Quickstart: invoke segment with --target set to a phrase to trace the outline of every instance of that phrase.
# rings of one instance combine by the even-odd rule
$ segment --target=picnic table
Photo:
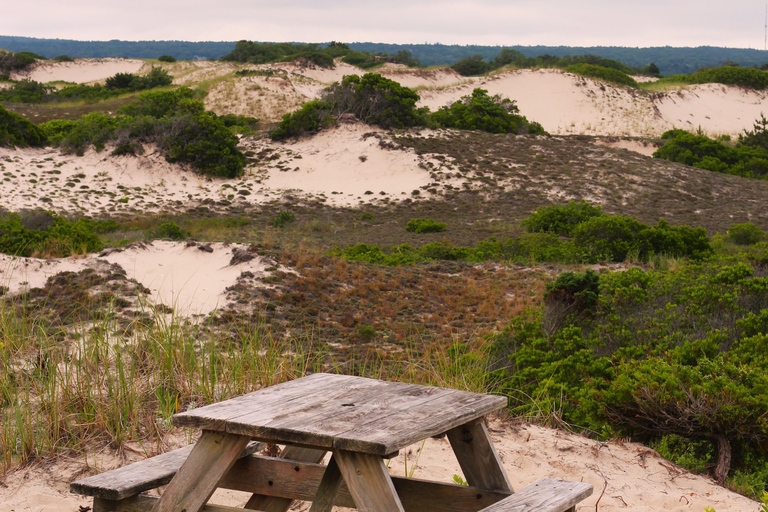
[[[506,398],[502,397],[350,376],[319,373],[173,416],[175,425],[203,429],[196,445],[72,483],[71,491],[94,496],[94,512],[230,512],[243,509],[206,504],[217,487],[253,493],[245,508],[270,512],[286,512],[295,498],[312,502],[310,512],[330,512],[333,505],[356,508],[365,512],[566,512],[592,493],[591,484],[545,479],[515,494],[490,438],[483,417],[506,406]],[[385,461],[412,444],[445,433],[466,479],[468,486],[389,476]],[[286,445],[279,458],[254,455],[262,446],[259,441]],[[170,482],[160,498],[139,494]],[[327,465],[320,464],[329,450],[332,455]]]

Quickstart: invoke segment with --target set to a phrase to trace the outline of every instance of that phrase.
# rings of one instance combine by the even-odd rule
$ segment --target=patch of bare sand
[[[0,286],[7,287],[12,294],[27,289],[43,287],[48,278],[65,271],[78,272],[88,268],[103,268],[116,263],[125,270],[127,279],[134,279],[150,290],[150,295],[146,298],[154,305],[162,304],[173,308],[175,314],[182,316],[204,315],[223,307],[228,301],[225,289],[235,284],[242,272],[251,272],[255,277],[267,275],[266,268],[276,266],[276,262],[254,255],[248,261],[232,260],[236,250],[248,255],[247,246],[217,243],[205,244],[188,244],[183,242],[156,241],[149,243],[134,244],[124,249],[110,249],[98,255],[54,259],[20,258],[0,254]]]
[[[43,83],[60,81],[80,84],[104,80],[118,73],[137,73],[144,65],[144,61],[135,59],[105,58],[85,58],[73,60],[75,62],[51,62],[43,61],[36,64],[28,70],[12,73],[11,78],[15,80],[26,78]]]
[[[471,83],[444,89],[420,91],[421,99],[418,106],[428,106],[432,111],[452,103],[469,94],[477,87],[487,90],[491,95],[500,95],[516,101],[521,113],[530,120],[539,122],[551,134],[576,134],[622,136],[653,136],[660,132],[661,121],[652,104],[638,91],[613,86],[553,69],[533,70],[515,70],[502,73]]]
[[[654,105],[669,128],[678,128],[690,131],[702,131],[707,135],[714,137],[724,134],[734,136],[746,129],[752,129],[754,122],[762,113],[768,113],[768,92],[720,84],[701,84],[655,96]]]
[[[594,141],[594,144],[606,147],[624,149],[638,153],[650,157],[658,148],[657,144],[646,140],[619,138],[599,138]]]
[[[760,507],[758,503],[716,485],[712,479],[692,474],[663,459],[655,452],[640,444],[615,441],[599,442],[573,434],[532,425],[516,426],[493,419],[488,428],[513,487],[518,490],[544,477],[587,482],[594,486],[594,494],[576,507],[576,512],[642,512],[662,510],[666,512],[701,512],[708,506],[720,512],[757,512]],[[45,463],[10,472],[0,482],[0,501],[15,512],[56,512],[91,505],[91,499],[68,493],[68,483],[88,475],[84,461],[62,459],[54,463]],[[453,483],[453,475],[463,475],[446,439],[430,439],[402,451],[389,465],[390,474],[404,475],[407,456],[408,472],[415,478]],[[140,450],[128,452],[128,459],[124,461],[106,452],[89,456],[87,463],[98,471],[107,470],[142,458]],[[249,497],[241,493],[217,491],[211,502],[232,506],[242,506]],[[309,511],[309,503],[298,502],[293,505],[292,511]],[[335,507],[336,512],[347,512],[352,510]]]
[[[196,174],[183,165],[168,163],[158,149],[147,145],[144,155],[111,156],[108,148],[100,153],[90,149],[81,157],[63,154],[56,148],[0,149],[0,171],[5,175],[0,184],[0,195],[4,200],[3,207],[12,211],[40,208],[85,215],[145,214],[153,212],[176,211],[204,204],[214,209],[219,202],[235,201],[242,204],[260,204],[280,200],[285,193],[318,198],[332,204],[357,205],[386,199],[395,202],[411,197],[411,192],[429,184],[432,180],[415,152],[392,144],[386,131],[358,123],[341,123],[338,128],[326,130],[314,136],[284,143],[273,142],[267,138],[242,140],[242,148],[272,155],[247,168],[242,177],[234,179],[212,179]]]
[[[384,131],[364,124],[342,124],[337,128],[320,132],[315,136],[281,144],[281,148],[292,151],[299,158],[295,158],[281,168],[270,168],[263,184],[268,189],[325,197],[328,204],[341,205],[356,205],[376,199],[388,198],[397,201],[411,196],[412,191],[428,185],[432,181],[429,172],[420,165],[420,160],[413,150],[395,149],[388,145],[388,139]]]

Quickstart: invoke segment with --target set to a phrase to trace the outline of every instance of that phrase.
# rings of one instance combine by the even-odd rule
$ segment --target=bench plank
[[[92,496],[109,500],[121,500],[140,493],[149,490],[168,484],[189,455],[194,445],[188,446],[175,450],[106,472],[79,480],[70,484],[70,492],[82,495]],[[239,457],[245,457],[263,449],[264,443],[250,442],[241,453]]]
[[[573,508],[578,503],[592,494],[593,486],[587,483],[556,480],[545,478],[498,502],[483,509],[479,512],[565,512]]]

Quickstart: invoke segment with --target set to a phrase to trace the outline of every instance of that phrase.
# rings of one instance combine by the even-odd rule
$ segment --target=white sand
[[[286,193],[302,195],[325,195],[329,204],[355,205],[388,198],[397,201],[407,198],[413,190],[430,183],[430,174],[419,166],[419,159],[412,150],[382,148],[377,137],[362,138],[365,133],[375,133],[386,141],[390,137],[381,130],[358,123],[342,123],[338,128],[325,131],[314,137],[302,139],[298,142],[275,143],[267,139],[244,141],[243,149],[259,151],[270,149],[281,157],[275,160],[263,160],[256,166],[248,168],[242,178],[229,180],[211,179],[199,175],[178,164],[169,164],[157,149],[148,146],[144,155],[112,157],[107,149],[99,153],[89,149],[84,156],[64,155],[55,148],[0,149],[0,196],[6,209],[13,211],[38,208],[82,214],[146,213],[171,210],[203,204],[205,200],[228,200],[257,204],[278,200]],[[370,190],[376,195],[365,195]]]
[[[66,271],[79,272],[86,268],[104,268],[110,264],[120,264],[129,279],[134,279],[151,290],[151,295],[147,299],[154,305],[162,304],[173,308],[175,314],[183,316],[206,314],[223,307],[227,302],[225,289],[235,284],[242,272],[249,271],[258,276],[267,275],[266,268],[276,264],[259,256],[247,262],[230,265],[233,249],[247,246],[217,243],[209,244],[213,252],[206,252],[194,246],[189,247],[183,242],[155,241],[143,247],[138,246],[99,257],[96,253],[83,257],[75,257],[46,260],[34,258],[15,258],[0,253],[0,285],[7,287],[12,294],[24,289],[43,287],[48,278],[58,273]]]
[[[768,113],[768,92],[751,90],[738,87],[718,84],[701,84],[665,94],[657,98],[654,103],[660,114],[670,127],[680,128],[690,131],[702,130],[704,134],[714,137],[724,134],[734,136],[746,129],[752,129],[755,120],[759,118],[761,113]]]
[[[491,435],[513,487],[518,490],[544,477],[588,482],[594,485],[594,494],[576,507],[577,512],[643,512],[654,511],[677,512],[702,512],[709,506],[720,512],[757,512],[760,504],[716,485],[710,478],[694,475],[670,463],[640,444],[616,442],[601,443],[572,434],[536,426],[515,427],[495,420],[490,425]],[[78,473],[84,465],[75,461],[61,461],[55,464],[29,467],[9,473],[5,478],[5,486],[0,486],[0,501],[15,512],[57,512],[61,510],[76,510],[79,505],[91,506],[91,499],[67,493],[68,483],[88,475]],[[420,456],[421,443],[411,446],[389,463],[391,474],[404,475],[406,455],[410,471],[415,463],[412,477],[453,483],[453,475],[463,475],[446,439],[427,439]],[[218,491],[211,501],[224,505],[242,506],[248,498],[241,493]],[[122,465],[120,461],[105,454],[88,457],[92,467],[109,469]],[[297,503],[290,510],[307,512],[309,503]],[[131,461],[141,458],[129,453]],[[352,509],[333,508],[338,512]]]
[[[270,169],[264,184],[268,189],[307,193],[327,198],[327,204],[352,205],[386,197],[396,201],[411,196],[412,191],[429,184],[431,180],[429,172],[419,167],[419,159],[413,150],[396,150],[381,148],[379,138],[372,136],[364,137],[365,134],[378,134],[386,140],[386,136],[382,130],[358,123],[340,125],[337,129],[321,132],[316,136],[282,144],[283,148],[288,149],[302,157],[293,160],[286,166],[289,170]]]
[[[137,73],[144,65],[144,61],[135,59],[104,58],[106,59],[87,58],[83,59],[77,59],[73,62],[40,62],[27,71],[13,73],[11,78],[15,80],[27,78],[44,83],[61,81],[80,84],[104,80],[118,73]]]
[[[522,115],[543,125],[544,129],[553,134],[577,134],[625,136],[647,136],[655,134],[659,129],[660,120],[654,111],[652,104],[639,93],[611,86],[557,70],[545,69],[541,70],[519,70],[506,72],[472,83],[446,89],[420,91],[421,99],[418,106],[427,106],[434,110],[458,100],[463,96],[470,95],[474,88],[486,89],[490,95],[500,95],[516,101]]]

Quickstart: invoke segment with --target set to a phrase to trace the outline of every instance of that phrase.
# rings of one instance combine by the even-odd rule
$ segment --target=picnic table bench
[[[484,416],[505,406],[506,398],[452,390],[331,374],[316,374],[173,416],[176,425],[204,430],[197,444],[72,483],[70,491],[94,497],[93,512],[232,512],[244,509],[206,504],[217,487],[252,493],[245,509],[272,512],[286,512],[294,499],[312,501],[310,512],[330,512],[333,505],[374,512],[566,512],[592,493],[592,484],[545,479],[514,493],[484,424]],[[469,486],[390,476],[383,461],[411,444],[439,434],[446,434]],[[259,441],[287,445],[279,458],[255,455],[264,446]],[[160,498],[140,493],[169,484]],[[332,455],[327,465],[320,464],[328,450]]]

